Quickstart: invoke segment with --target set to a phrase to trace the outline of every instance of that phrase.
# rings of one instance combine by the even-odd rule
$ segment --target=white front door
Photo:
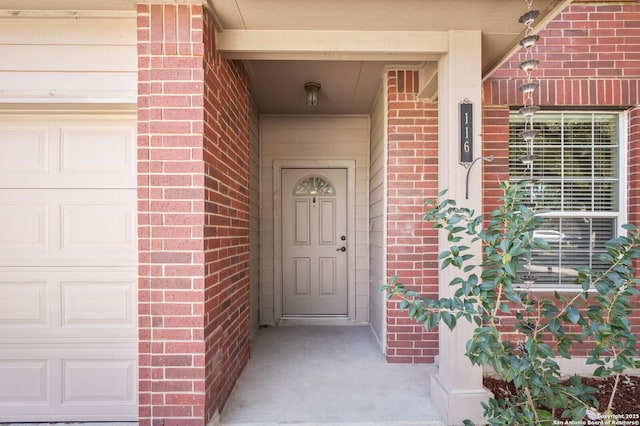
[[[283,316],[310,315],[347,315],[347,169],[282,169],[282,204],[283,290]]]

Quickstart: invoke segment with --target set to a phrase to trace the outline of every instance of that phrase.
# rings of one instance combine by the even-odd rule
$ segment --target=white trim
[[[600,218],[619,218],[620,214],[616,212],[605,212],[597,211],[593,212],[585,211],[568,211],[556,212],[550,211],[552,212],[537,213],[539,214],[535,214],[540,217],[561,218],[587,217]]]
[[[79,19],[86,18],[135,18],[137,15],[135,8],[130,10],[0,10],[0,18],[68,18]]]
[[[274,249],[273,253],[274,261],[274,318],[277,323],[283,318],[283,312],[282,299],[283,295],[282,246],[282,197],[281,193],[282,183],[282,169],[291,168],[316,169],[346,169],[347,173],[347,307],[347,317],[352,321],[356,320],[356,240],[355,195],[356,160],[344,160],[322,159],[312,160],[292,159],[290,160],[273,160],[274,206]]]
[[[620,111],[619,118],[619,174],[618,178],[620,187],[619,192],[619,210],[618,235],[622,236],[626,236],[627,232],[621,225],[628,223],[628,211],[629,185],[629,159],[628,155],[629,143],[630,110]]]
[[[21,117],[29,117],[36,114],[43,115],[53,114],[56,115],[75,115],[79,114],[86,115],[102,115],[137,119],[137,107],[136,103],[102,103],[98,104],[92,103],[85,104],[49,103],[19,103],[15,104],[0,102],[0,114],[5,115],[15,115]]]
[[[217,47],[229,59],[284,59],[288,60],[299,59],[317,60],[320,53],[323,60],[386,60],[419,61],[436,60],[449,49],[448,32],[444,31],[325,31],[303,30],[225,30],[217,35]]]
[[[300,316],[287,316],[280,319],[277,326],[369,326],[369,322],[357,322],[352,320],[345,316],[312,316],[308,317]]]
[[[52,104],[65,102],[74,103],[99,104],[137,104],[137,93],[133,91],[101,92],[94,91],[78,92],[55,90],[45,91],[47,90],[5,90],[0,93],[0,103],[39,103],[43,104],[48,103]]]
[[[388,105],[389,93],[388,70],[385,70],[383,78],[383,98],[384,107],[383,118],[384,122],[383,127],[383,172],[384,176],[383,183],[383,212],[382,230],[384,238],[382,246],[383,261],[382,264],[382,275],[385,279],[388,278],[388,269],[387,265],[388,247],[387,241],[388,233],[388,176],[389,144],[389,110]],[[384,320],[381,337],[382,341],[381,348],[386,357],[388,346],[387,347],[388,337],[388,325],[387,321],[388,315],[388,305],[385,293],[385,299],[383,303],[383,316]]]

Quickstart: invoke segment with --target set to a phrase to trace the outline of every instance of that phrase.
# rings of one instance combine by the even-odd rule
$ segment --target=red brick
[[[535,53],[542,61],[540,68],[544,72],[534,75],[541,83],[539,100],[544,105],[555,106],[564,105],[592,107],[599,105],[613,106],[621,109],[640,103],[637,80],[640,75],[639,56],[635,57],[640,41],[640,25],[625,25],[626,22],[638,22],[640,4],[601,5],[595,4],[574,5],[539,32],[541,41]],[[483,142],[486,153],[490,152],[504,161],[486,164],[484,168],[484,211],[492,211],[497,205],[501,192],[498,188],[498,181],[506,178],[508,150],[506,131],[500,129],[500,121],[508,128],[509,107],[521,105],[522,101],[516,88],[520,84],[522,76],[517,64],[524,58],[517,53],[485,81]],[[640,164],[640,153],[637,148],[640,144],[640,111],[636,108],[631,113],[631,125],[629,135],[629,160],[630,170]],[[640,203],[639,197],[629,197],[629,222],[638,223]],[[640,190],[640,176],[632,172],[629,176],[629,186],[632,191]],[[632,324],[640,325],[640,314],[633,314]],[[587,347],[574,350],[575,355],[586,355]],[[564,76],[555,70],[571,69],[570,76]],[[558,28],[564,28],[564,37],[558,37]],[[629,20],[620,17],[625,15]]]

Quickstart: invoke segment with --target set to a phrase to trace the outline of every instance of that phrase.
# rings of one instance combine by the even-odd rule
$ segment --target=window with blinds
[[[544,210],[542,224],[535,235],[549,242],[551,250],[533,253],[531,274],[538,277],[536,285],[555,285],[572,284],[577,276],[577,269],[581,267],[604,269],[607,265],[598,260],[598,253],[605,251],[605,242],[616,236],[621,213],[620,156],[620,115],[616,113],[539,112],[535,116],[534,128],[539,131],[530,148],[521,136],[525,126],[524,117],[514,112],[510,117],[510,149],[509,160],[510,176],[512,180],[532,180],[530,199],[539,210]],[[522,160],[533,154],[533,162]]]

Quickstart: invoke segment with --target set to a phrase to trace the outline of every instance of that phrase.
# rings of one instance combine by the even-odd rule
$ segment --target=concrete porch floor
[[[378,426],[444,426],[430,399],[430,377],[437,369],[432,365],[387,364],[369,326],[282,326],[258,330],[252,347],[251,358],[235,387],[221,415],[221,424],[226,426],[321,425]]]

